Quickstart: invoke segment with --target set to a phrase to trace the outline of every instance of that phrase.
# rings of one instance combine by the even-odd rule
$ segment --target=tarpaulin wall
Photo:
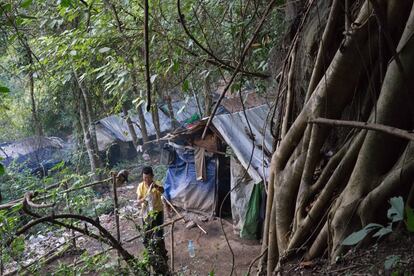
[[[168,167],[167,174],[164,184],[165,194],[166,198],[176,206],[189,211],[213,214],[215,210],[216,184],[216,162],[215,158],[206,157],[206,180],[202,181],[196,180],[196,171],[194,159],[194,151],[186,149],[187,150],[176,149],[176,156],[174,162]]]
[[[260,215],[263,207],[263,186],[262,182],[255,184],[255,182],[246,172],[244,168],[236,158],[232,157],[231,162],[231,207],[234,231],[237,234],[242,238],[249,239],[255,239],[260,235],[262,219]]]

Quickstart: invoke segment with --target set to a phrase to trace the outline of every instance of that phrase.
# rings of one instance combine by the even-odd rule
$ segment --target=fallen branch
[[[86,184],[82,186],[77,187],[64,190],[58,193],[59,194],[67,193],[70,192],[90,187],[110,181],[113,178],[108,178],[106,179]],[[24,201],[25,197],[23,197],[9,202],[2,205],[0,205],[0,210],[7,209],[11,208],[17,205],[22,203]],[[38,194],[46,192],[46,191],[59,187],[62,182],[51,185],[45,189],[47,190],[38,193]],[[49,198],[53,196],[48,195],[35,199],[38,200],[44,200]],[[37,194],[35,194],[32,198],[36,196]]]
[[[363,122],[351,121],[337,120],[322,118],[315,118],[317,119],[312,119],[308,121],[308,123],[321,124],[326,124],[336,126],[346,126],[371,130],[377,131],[392,135],[400,138],[407,139],[414,142],[414,135],[412,132],[405,130],[393,127],[380,124],[371,123]]]
[[[122,241],[127,243],[137,239],[143,235],[151,232],[156,231],[160,228],[162,228],[172,224],[182,219],[184,219],[184,217],[180,217],[168,222],[167,222],[163,224],[150,229],[141,234],[138,235],[124,241]]]
[[[187,221],[184,216],[181,215],[172,204],[171,202],[167,200],[163,195],[162,197],[167,204],[172,208],[179,217],[183,219],[186,224]],[[207,234],[207,232],[197,223],[193,221],[200,230],[205,234]]]
[[[107,182],[108,182],[113,178],[108,178],[103,180],[97,181],[90,183],[77,187],[71,188],[61,191],[57,193],[58,195],[71,192],[78,190],[79,190],[90,187]],[[53,196],[50,195],[46,195],[48,196],[41,197],[35,200],[44,200],[49,198]]]
[[[54,203],[50,204],[37,204],[33,202],[32,203],[32,198],[36,196],[37,193],[35,192],[27,192],[24,197],[27,204],[29,206],[32,208],[38,209],[43,208],[49,208],[54,206],[55,205]]]
[[[31,228],[36,225],[44,222],[48,222],[56,224],[60,223],[60,226],[62,223],[55,220],[57,219],[74,219],[82,221],[90,224],[97,228],[102,236],[98,236],[87,231],[74,226],[69,225],[65,225],[66,228],[74,230],[98,240],[102,240],[109,245],[115,248],[122,256],[127,263],[135,258],[127,251],[126,251],[111,233],[103,227],[100,223],[96,221],[91,218],[85,216],[73,214],[60,214],[56,215],[52,215],[39,218],[32,221],[27,224],[21,228],[16,232],[15,236],[19,236]]]

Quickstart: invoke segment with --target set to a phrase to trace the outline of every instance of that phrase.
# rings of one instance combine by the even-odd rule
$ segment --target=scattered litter
[[[186,229],[190,229],[191,228],[196,227],[196,223],[194,221],[190,221],[188,224],[187,222]]]

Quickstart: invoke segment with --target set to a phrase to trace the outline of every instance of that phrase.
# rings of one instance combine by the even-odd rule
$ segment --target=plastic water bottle
[[[195,250],[194,245],[192,240],[189,240],[188,247],[189,256],[192,258],[195,257]]]

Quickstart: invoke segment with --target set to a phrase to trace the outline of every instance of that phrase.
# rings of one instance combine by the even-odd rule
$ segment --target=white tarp
[[[129,132],[128,126],[126,121],[124,117],[120,114],[116,114],[102,119],[97,122],[96,130],[97,134],[98,146],[100,151],[106,149],[108,145],[117,140],[124,142],[132,141],[132,138]],[[169,118],[160,110],[158,111],[159,116],[160,128],[161,132],[165,132],[171,129],[171,123]],[[153,123],[152,118],[151,112],[143,111],[146,123],[147,131],[149,136],[155,135],[156,131]],[[132,121],[137,135],[138,139],[142,138],[141,130],[138,126],[139,124],[138,115],[130,115]]]
[[[0,157],[5,158],[3,159],[10,158],[18,158],[16,157],[27,155],[44,148],[49,148],[62,149],[64,148],[64,144],[63,140],[57,137],[46,137],[40,136],[42,137],[32,137],[28,138],[18,141],[9,143],[5,143],[1,145],[0,153]]]
[[[243,111],[237,113],[218,115],[213,118],[213,124],[222,136],[227,144],[231,147],[237,157],[238,161],[242,164],[245,169],[249,168],[248,172],[250,176],[256,184],[260,182],[264,179],[268,180],[269,173],[270,157],[263,153],[262,146],[263,144],[266,148],[265,152],[270,152],[272,148],[272,137],[270,131],[270,124],[267,124],[264,132],[263,129],[265,126],[265,121],[270,110],[267,104],[246,110],[246,118]],[[247,121],[247,119],[252,130],[253,136],[250,133]],[[249,162],[251,155],[252,157],[249,167]],[[254,142],[254,150],[252,155],[253,144]]]
[[[245,174],[245,170],[242,166],[238,160],[232,157],[230,161],[231,185],[231,207],[234,233],[239,235],[244,225],[244,222],[246,215],[253,188],[255,184],[254,182],[248,174]]]

